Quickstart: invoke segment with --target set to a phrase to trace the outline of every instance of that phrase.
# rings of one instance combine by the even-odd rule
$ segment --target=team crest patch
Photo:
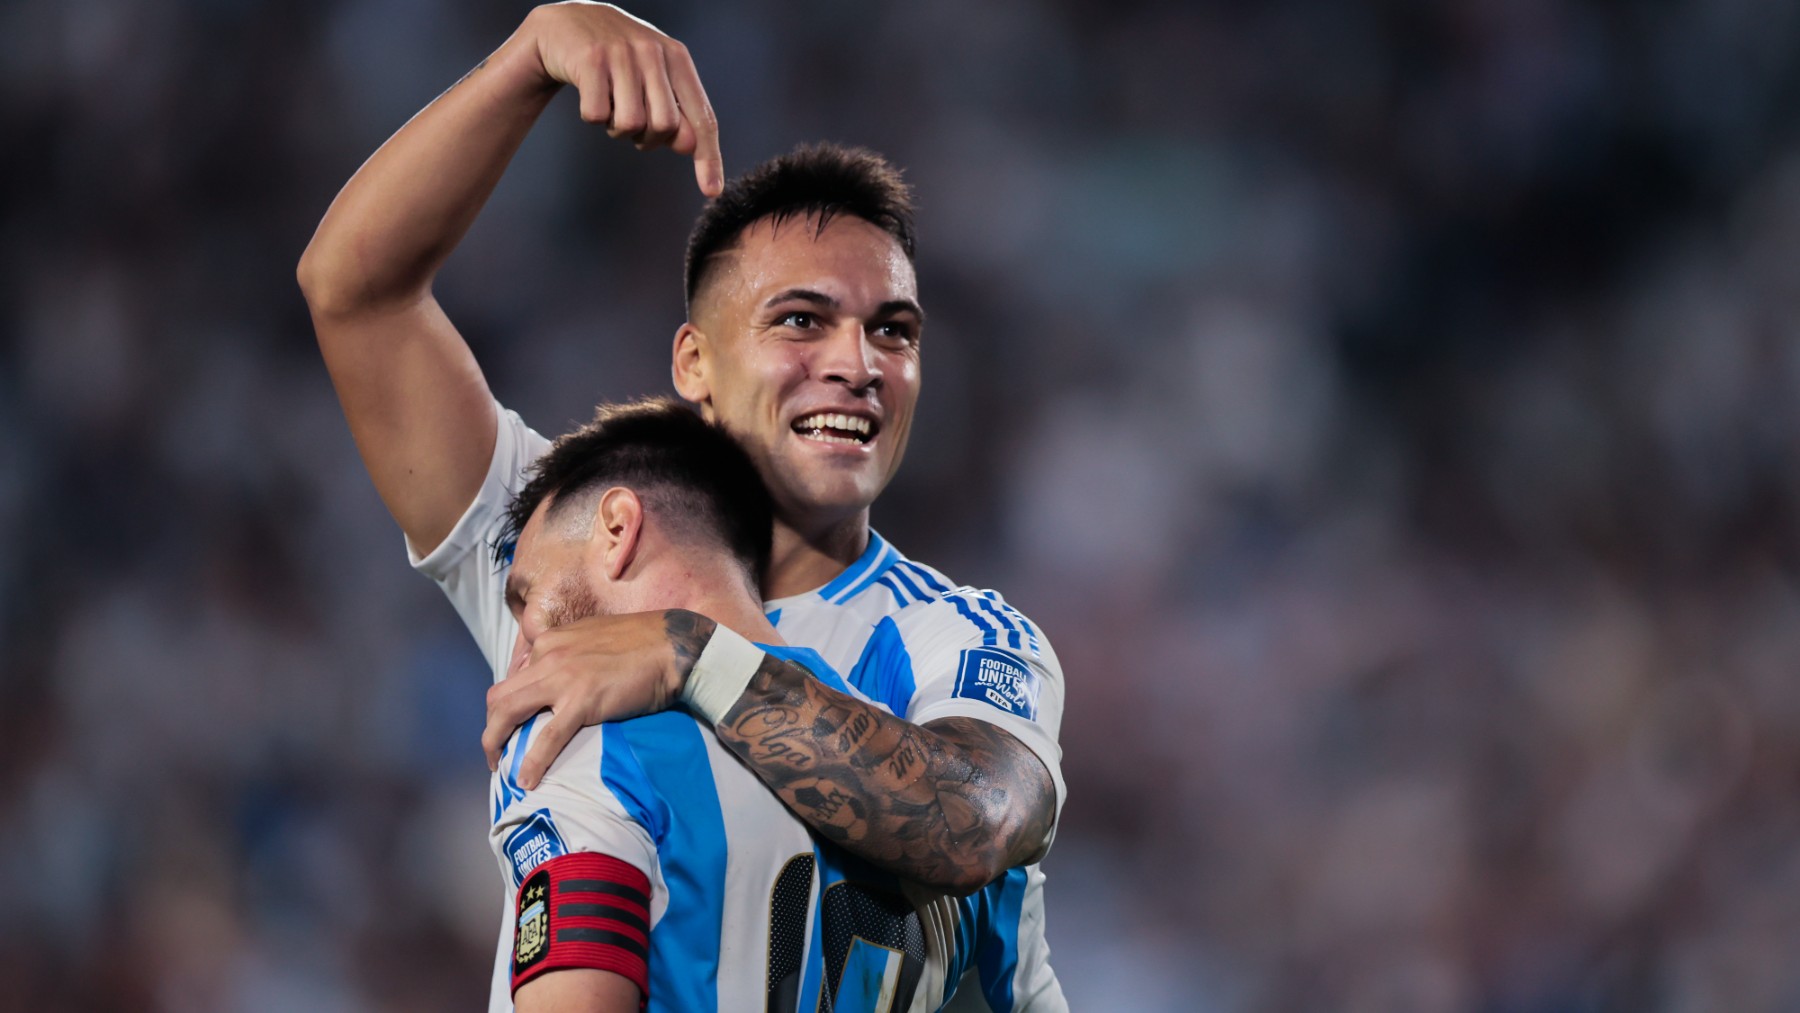
[[[962,652],[954,693],[958,697],[983,700],[1009,713],[1036,721],[1040,686],[1036,673],[1020,659],[1006,652],[984,648],[971,648]]]
[[[504,850],[512,869],[514,883],[521,883],[534,869],[553,858],[563,855],[567,850],[548,810],[538,809],[505,839]]]
[[[521,888],[518,897],[518,913],[515,934],[514,973],[519,974],[543,958],[549,949],[549,914],[548,901],[550,878],[548,869],[532,875]]]

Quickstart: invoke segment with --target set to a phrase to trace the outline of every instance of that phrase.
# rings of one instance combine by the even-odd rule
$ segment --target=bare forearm
[[[1040,760],[1013,737],[988,722],[957,717],[919,727],[870,703],[826,687],[800,665],[767,655],[741,697],[716,728],[722,742],[745,761],[791,809],[823,837],[866,860],[922,884],[961,893],[976,890],[1007,869],[1031,858],[1040,847],[1054,817],[1054,788]],[[671,639],[703,639],[712,629],[703,619],[699,624],[670,624]],[[692,644],[677,656],[698,655]]]
[[[506,166],[555,91],[555,84],[543,74],[527,24],[496,52],[408,122],[357,171],[329,208],[302,260],[300,281],[316,313],[344,313],[411,302],[427,294],[431,280],[473,221],[502,176]]]

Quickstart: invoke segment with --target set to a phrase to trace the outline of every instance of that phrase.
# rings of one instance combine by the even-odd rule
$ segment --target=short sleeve
[[[499,816],[489,837],[512,895],[509,985],[512,992],[540,974],[566,968],[594,968],[624,975],[647,997],[653,875],[657,868],[655,849],[648,835],[604,785],[599,775],[605,725],[579,731],[536,788],[524,791],[517,783],[518,761],[528,747],[535,718],[514,734],[494,779]]]
[[[1042,761],[1055,785],[1057,810],[1059,815],[1066,795],[1058,740],[1065,694],[1061,666],[1045,636],[1025,616],[1009,606],[994,592],[963,587],[900,617],[901,632],[910,654],[915,688],[905,717],[919,725],[946,717],[969,717],[993,723],[1016,737]]]
[[[516,413],[495,403],[497,431],[493,455],[480,489],[447,538],[422,558],[407,544],[408,558],[414,568],[438,584],[478,643],[497,679],[503,674],[517,629],[503,596],[504,567],[495,563],[494,548],[512,499],[525,484],[530,466],[549,449],[550,441],[527,426]]]
[[[649,875],[657,868],[656,849],[648,831],[636,820],[600,777],[606,725],[581,728],[552,765],[536,788],[524,790],[516,782],[519,766],[537,720],[536,716],[516,730],[493,777],[495,819],[489,839],[510,888],[516,889],[539,865],[568,853],[594,852],[622,860]]]

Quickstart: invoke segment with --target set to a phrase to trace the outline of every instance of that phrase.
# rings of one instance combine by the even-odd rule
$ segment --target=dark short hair
[[[753,582],[759,582],[769,559],[773,521],[771,498],[750,457],[724,430],[707,422],[682,402],[664,396],[600,407],[590,423],[563,436],[533,465],[531,478],[509,504],[503,530],[494,548],[496,564],[506,563],[526,523],[545,499],[555,496],[548,518],[580,499],[579,493],[621,486],[631,489],[645,502],[646,510],[676,530],[714,539],[744,565]]]
[[[690,307],[715,256],[734,247],[745,230],[767,217],[777,226],[790,218],[816,216],[821,229],[836,215],[847,214],[864,220],[893,235],[910,263],[915,247],[912,195],[900,172],[882,156],[865,148],[824,143],[801,146],[789,153],[763,163],[729,183],[704,209],[690,233],[685,260],[685,296]]]

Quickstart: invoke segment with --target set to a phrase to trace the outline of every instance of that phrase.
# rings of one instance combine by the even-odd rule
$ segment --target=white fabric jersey
[[[974,948],[959,954],[954,924],[980,918],[974,905],[965,919],[955,901],[936,897],[920,909],[891,877],[820,843],[700,721],[678,711],[582,729],[535,789],[522,790],[516,780],[520,759],[529,747],[535,717],[516,731],[494,779],[492,846],[511,890],[532,880],[533,871],[565,855],[592,851],[635,867],[648,881],[647,923],[549,887],[567,877],[549,878],[512,908],[528,926],[514,950],[520,961],[555,957],[561,936],[586,918],[618,948],[647,961],[648,1010],[823,1010],[835,1013],[928,1013],[941,1007],[945,981],[974,959]],[[851,691],[811,650],[765,645],[766,651],[802,664],[830,686]],[[636,901],[632,888],[598,888]],[[558,928],[545,908],[554,909],[571,928]]]
[[[771,619],[787,641],[814,649],[864,695],[916,723],[960,715],[990,721],[1015,735],[1042,760],[1054,780],[1059,813],[1065,793],[1057,742],[1064,698],[1061,669],[1043,633],[993,592],[955,586],[936,570],[911,562],[872,531],[869,548],[857,562],[819,590],[767,603]],[[961,982],[951,1009],[1060,1011],[1068,1008],[1050,965],[1044,936],[1043,875],[1036,865],[1013,870],[991,887],[955,905],[909,889],[908,894],[924,915],[941,970]],[[507,504],[527,479],[527,469],[550,445],[512,412],[498,407],[498,434],[488,473],[473,502],[445,540],[423,559],[409,552],[414,566],[439,584],[475,637],[498,680],[503,677],[518,628],[503,600],[505,568],[493,559]],[[509,896],[495,969],[489,1013],[510,1011],[510,961],[514,908]]]
[[[996,592],[957,585],[935,569],[909,560],[873,531],[865,553],[834,580],[814,591],[765,603],[770,616],[786,641],[814,648],[854,688],[918,725],[955,715],[990,721],[1014,735],[1041,759],[1054,780],[1059,814],[1066,794],[1058,745],[1064,690],[1060,664],[1042,632]],[[977,944],[978,954],[956,990],[950,1010],[1064,1011],[1068,1005],[1049,962],[1043,895],[1044,875],[1036,864],[1012,870],[998,882],[999,908],[990,913],[993,932]]]

